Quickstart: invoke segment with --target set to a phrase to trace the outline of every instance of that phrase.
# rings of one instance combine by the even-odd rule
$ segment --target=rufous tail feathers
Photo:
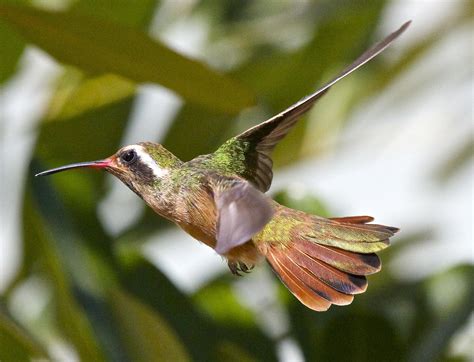
[[[275,272],[295,297],[308,307],[316,311],[326,311],[332,304],[339,305],[346,305],[351,303],[355,294],[363,293],[367,287],[367,281],[366,276],[378,272],[381,268],[380,258],[374,253],[383,249],[389,245],[389,238],[397,232],[397,228],[367,223],[373,221],[373,217],[363,216],[350,217],[327,219],[315,217],[309,221],[305,220],[305,227],[297,226],[290,232],[291,238],[282,243],[274,242],[269,242],[264,249],[264,253],[269,263]]]

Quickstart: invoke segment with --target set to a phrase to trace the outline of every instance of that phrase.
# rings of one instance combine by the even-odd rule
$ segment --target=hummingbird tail
[[[291,234],[291,241],[284,243],[267,243],[264,252],[269,263],[280,279],[292,293],[298,299],[306,306],[317,311],[326,311],[332,304],[339,305],[346,305],[351,303],[355,294],[363,293],[367,287],[367,281],[366,276],[377,272],[381,269],[381,263],[379,257],[374,253],[383,249],[389,245],[389,239],[398,229],[382,225],[366,224],[374,219],[367,216],[357,216],[344,218],[324,219],[317,217],[312,217],[310,222],[305,221],[304,226],[294,230]],[[309,232],[308,226],[312,228],[314,232]]]

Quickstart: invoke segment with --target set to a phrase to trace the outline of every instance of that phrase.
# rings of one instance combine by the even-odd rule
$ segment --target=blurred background
[[[322,1],[114,0],[50,0],[0,1],[0,6],[0,201],[0,361],[16,361],[42,358],[63,361],[169,361],[173,360],[232,361],[434,361],[473,361],[473,184],[473,7],[470,1]],[[401,227],[390,248],[382,253],[383,271],[369,278],[369,290],[347,307],[333,307],[326,313],[316,313],[298,304],[264,263],[242,278],[233,277],[220,257],[150,211],[133,193],[106,173],[80,170],[35,180],[35,172],[68,163],[105,158],[124,145],[146,140],[162,143],[183,160],[212,151],[226,139],[272,116],[323,84],[369,47],[411,18],[412,26],[382,55],[335,86],[279,145],[274,154],[276,171],[270,194],[285,205],[326,216],[373,215],[378,223]]]

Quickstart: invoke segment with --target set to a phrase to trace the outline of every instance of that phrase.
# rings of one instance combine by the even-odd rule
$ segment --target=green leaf
[[[12,29],[5,22],[0,20],[0,84],[9,79],[15,72],[20,58],[25,47],[25,41]],[[17,5],[25,3],[25,0],[7,0],[9,3]]]
[[[193,295],[194,302],[209,314],[213,318],[222,324],[231,324],[245,326],[251,326],[255,325],[255,318],[251,311],[241,304],[232,289],[232,283],[228,275],[223,276],[220,277],[210,282]]]
[[[18,61],[23,52],[25,44],[23,40],[12,30],[7,26],[4,22],[0,21],[0,60],[0,84],[11,77],[14,73],[16,69]]]
[[[54,94],[50,101],[50,105],[46,117],[47,121],[72,118],[82,115],[87,115],[88,112],[101,112],[103,108],[114,104],[134,96],[136,89],[135,84],[122,77],[112,74],[108,74],[92,77],[86,77],[80,72],[71,69],[66,71],[59,80]],[[114,126],[115,129],[122,130],[121,124]],[[123,119],[118,120],[123,122]]]
[[[171,125],[162,144],[182,160],[189,160],[199,155],[213,152],[224,140],[223,135],[231,129],[233,125],[229,116],[213,112],[193,104],[185,104]],[[189,141],[192,136],[192,142]]]
[[[112,316],[109,305],[104,299],[107,290],[115,279],[114,268],[115,259],[112,253],[113,240],[106,233],[97,217],[96,208],[104,189],[104,172],[92,172],[67,173],[50,178],[36,178],[32,180],[41,211],[53,234],[53,244],[64,263],[64,273],[71,277],[71,287],[75,301],[91,325],[92,332],[109,360],[125,361],[130,359],[119,336],[117,324]],[[120,77],[109,74],[93,77],[86,77],[80,72],[68,69],[60,80],[49,109],[47,120],[42,123],[36,149],[36,153],[45,164],[54,165],[72,162],[79,160],[105,157],[116,151],[129,117],[135,91],[134,84]],[[29,175],[34,174],[39,168],[35,162]]]
[[[110,295],[110,303],[118,325],[120,333],[131,358],[135,361],[189,361],[190,359],[185,347],[182,342],[167,322],[149,307],[143,304],[127,293],[118,289],[113,289]]]
[[[75,172],[51,178],[36,178],[32,180],[44,219],[48,223],[53,235],[54,246],[64,263],[64,273],[71,276],[71,287],[75,301],[90,323],[92,332],[109,360],[124,361],[129,360],[117,331],[117,326],[111,315],[110,307],[104,300],[105,291],[115,279],[112,249],[113,241],[105,232],[97,217],[96,210],[103,186],[104,173],[88,172]],[[134,89],[128,82],[113,75],[107,75],[84,79],[80,73],[75,82],[74,72],[67,72],[55,94],[50,113],[48,121],[42,123],[36,151],[44,161],[52,164],[73,162],[78,159],[104,157],[116,150],[131,109]],[[107,92],[108,86],[113,86],[113,91]]]
[[[371,360],[375,356],[382,361],[398,361],[403,360],[403,351],[401,342],[394,324],[380,311],[365,307],[357,307],[355,301],[351,306],[341,307],[333,307],[326,313],[314,313],[298,303],[292,300],[290,304],[290,313],[294,335],[301,346],[306,360],[311,361],[364,361]]]
[[[218,335],[210,320],[206,316],[199,312],[186,295],[182,293],[158,270],[153,265],[138,256],[132,263],[129,260],[120,274],[122,283],[127,292],[135,297],[153,309],[156,313],[161,315],[180,337],[194,360],[201,360],[205,361],[211,358],[215,341],[209,339],[209,335]]]
[[[82,0],[73,4],[73,5],[71,10],[80,13],[115,21],[124,25],[143,28],[145,30],[147,29],[152,19],[159,1],[157,0],[136,0],[132,1],[126,0],[103,1],[91,0]]]
[[[114,314],[114,311],[111,305],[108,290],[105,287],[101,294],[97,295],[90,293],[86,289],[74,288],[74,294],[76,299],[86,313],[97,338],[104,350],[107,360],[117,362],[125,362],[131,360],[129,353],[125,346],[120,334],[119,327],[119,322]]]
[[[369,310],[362,312],[350,310],[334,318],[323,330],[320,342],[323,347],[320,360],[327,361],[342,361],[347,360],[354,361],[367,361],[372,359],[376,356],[384,361],[398,361],[403,360],[401,344],[397,336],[397,332],[392,323],[384,316]],[[350,340],[350,344],[345,342]]]
[[[424,331],[423,336],[418,343],[414,342],[409,355],[409,361],[433,361],[440,360],[444,356],[452,338],[468,321],[474,309],[474,286],[472,282],[474,279],[474,266],[470,265],[460,265],[436,276],[432,282],[438,283],[437,287],[439,295],[449,305],[444,305],[441,310],[442,315]],[[436,297],[435,293],[432,297]]]
[[[143,32],[108,21],[69,12],[57,13],[16,6],[0,5],[0,17],[12,25],[31,42],[39,46],[62,62],[72,64],[93,73],[113,72],[138,82],[155,82],[176,91],[187,100],[225,113],[236,113],[255,102],[253,94],[237,82],[213,70],[199,62],[185,57],[152,39]]]
[[[129,96],[117,102],[107,104],[89,112],[81,113],[70,118],[45,122],[42,123],[36,149],[36,154],[40,159],[43,166],[35,164],[30,176],[46,168],[81,161],[105,158],[116,152],[131,110],[133,98]],[[33,185],[38,185],[43,182],[52,184],[56,187],[55,196],[49,199],[44,199],[44,210],[55,210],[55,204],[59,200],[71,214],[69,216],[75,226],[76,234],[82,236],[81,241],[87,245],[92,255],[100,254],[104,257],[96,260],[111,262],[111,240],[105,233],[96,213],[98,203],[104,192],[105,187],[104,182],[105,172],[98,172],[94,170],[77,170],[77,172],[67,172],[43,179],[34,178]],[[56,218],[53,214],[48,222],[53,222]],[[68,106],[59,109],[60,115]],[[77,101],[73,100],[71,104],[78,105]],[[67,231],[71,234],[72,230]]]
[[[237,362],[252,362],[263,361],[263,359],[257,359],[248,353],[237,345],[231,342],[226,341],[222,343],[217,344],[216,361]],[[274,360],[267,355],[265,360],[270,361]]]
[[[41,215],[36,208],[32,199],[31,195],[27,194],[24,202],[23,213],[23,220],[24,240],[26,248],[35,249],[37,261],[41,263],[43,272],[45,273],[53,288],[55,310],[57,323],[66,337],[76,348],[81,360],[94,361],[103,361],[104,357],[93,332],[88,320],[83,311],[74,298],[72,292],[68,274],[63,266],[58,254],[54,247],[51,239],[52,235],[49,229],[43,222]]]
[[[122,282],[128,293],[132,294],[142,302],[151,308],[165,320],[181,338],[193,360],[214,361],[220,361],[228,358],[232,351],[238,351],[238,356],[245,358],[250,357],[262,361],[276,361],[275,351],[271,340],[256,327],[246,326],[239,327],[226,321],[221,324],[217,324],[209,318],[207,314],[201,312],[188,296],[182,293],[158,270],[146,261],[137,256],[132,262],[129,257],[121,275]]]
[[[75,115],[65,120],[44,122],[41,126],[36,152],[43,162],[55,166],[66,163],[105,158],[116,152],[131,110],[133,97],[126,97],[115,103],[111,103],[89,112],[84,113],[77,108],[80,101],[75,101],[74,106],[67,103],[58,113],[58,117],[68,112]]]
[[[40,344],[25,330],[0,309],[0,361],[28,361],[40,359],[48,359],[48,354]]]

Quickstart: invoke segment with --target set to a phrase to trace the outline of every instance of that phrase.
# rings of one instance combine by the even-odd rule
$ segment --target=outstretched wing
[[[215,251],[222,255],[226,253],[233,248],[247,242],[269,222],[273,215],[273,210],[268,197],[249,183],[240,179],[220,179],[213,187],[214,197],[218,215],[217,226],[216,244]]]
[[[398,36],[404,32],[412,21],[408,21],[397,30],[365,52],[337,76],[312,94],[302,99],[282,112],[262,123],[253,127],[228,141],[215,152],[214,157],[217,165],[221,164],[229,170],[253,183],[258,189],[264,192],[268,190],[272,181],[272,167],[273,163],[270,155],[276,145],[289,131],[303,114],[309,110],[314,104],[319,99],[329,90],[331,86],[363,65],[379,54],[391,44]]]

